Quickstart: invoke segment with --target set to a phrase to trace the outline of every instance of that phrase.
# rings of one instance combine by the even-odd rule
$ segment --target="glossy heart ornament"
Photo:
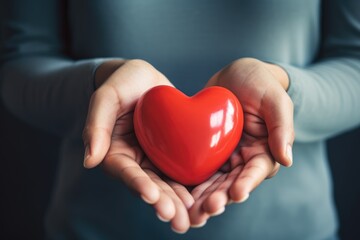
[[[168,86],[158,86],[148,90],[139,100],[134,111],[134,123],[135,133],[142,148],[148,157],[156,167],[169,177],[176,181],[185,185],[197,185],[208,179],[225,163],[237,145],[241,137],[243,126],[243,113],[241,105],[235,95],[227,89],[220,87],[210,87],[204,89],[192,97],[187,96],[175,88]]]

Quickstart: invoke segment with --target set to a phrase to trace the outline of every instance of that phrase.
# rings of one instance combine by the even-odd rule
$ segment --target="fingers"
[[[118,70],[113,73],[109,78],[106,83],[107,85],[111,86],[116,89],[117,89],[118,97],[120,100],[123,112],[133,108],[140,96],[149,89],[158,85],[164,85],[173,86],[165,76],[154,68],[153,66],[145,61],[141,60],[129,60]]]
[[[232,170],[231,172],[226,178],[216,189],[216,190],[211,193],[203,203],[203,207],[204,211],[208,213],[209,215],[214,216],[221,214],[225,209],[226,204],[229,202],[229,195],[228,193],[231,186],[238,175],[241,171],[243,166],[241,165]]]
[[[176,182],[168,180],[170,181],[166,181],[183,203],[186,208],[187,209],[191,208],[191,207],[194,203],[194,198],[186,188],[186,187]]]
[[[154,205],[154,207],[160,220],[164,221],[171,221],[171,227],[175,232],[180,233],[185,233],[189,229],[190,225],[189,214],[188,216],[187,204],[190,208],[194,201],[190,193],[186,189],[185,187],[177,183],[171,181],[165,182],[154,174],[149,174],[152,178],[155,183],[159,186],[161,190],[160,194],[161,194],[160,200]],[[172,205],[172,215],[170,215],[170,209],[166,209],[166,206]],[[167,216],[163,214],[168,214]]]
[[[193,203],[192,196],[181,187],[175,184],[172,185],[177,189],[174,190],[157,176],[154,172],[149,169],[143,169],[140,165],[143,161],[143,155],[141,151],[135,147],[133,141],[135,136],[131,135],[132,129],[132,118],[130,114],[133,110],[137,101],[145,91],[153,87],[159,85],[172,85],[165,77],[149,64],[141,60],[130,60],[123,64],[116,70],[112,69],[112,73],[107,75],[106,79],[93,95],[90,102],[88,114],[83,134],[83,138],[85,146],[84,167],[91,168],[103,163],[104,168],[112,175],[120,179],[131,189],[138,193],[142,198],[146,202],[153,205],[160,219],[167,221],[171,220],[173,229],[178,232],[184,232],[189,228],[190,224],[187,210]]]
[[[287,89],[289,82],[287,75],[281,68],[267,64],[256,59],[244,58],[235,61],[227,67],[223,69],[212,77],[207,84],[207,86],[216,85],[220,85],[229,88],[239,99],[245,112],[253,114],[264,119],[268,132],[268,139],[270,150],[276,161],[285,166],[291,166],[292,162],[292,147],[294,140],[293,111],[293,105],[290,98],[284,89]]]
[[[107,157],[103,163],[111,165],[112,175],[117,174],[119,175],[117,177],[122,179],[128,187],[139,193],[143,200],[153,206],[159,219],[165,222],[171,221],[171,225],[173,230],[178,233],[183,233],[187,231],[190,226],[190,222],[187,210],[187,207],[191,207],[193,203],[193,199],[192,197],[185,187],[177,183],[170,181],[168,185],[150,169],[142,169],[134,160],[129,158],[126,156],[121,156],[121,161],[116,154],[114,156],[110,156],[110,161]]]
[[[292,147],[295,137],[294,133],[293,116],[293,106],[292,102],[287,94],[282,90],[277,89],[268,92],[270,93],[264,97],[264,104],[263,109],[267,109],[264,112],[264,117],[268,131],[268,137],[269,147],[272,154],[275,160],[281,164],[285,166],[291,166],[293,161],[292,152]]]
[[[273,161],[268,154],[264,153],[263,154],[259,154],[255,156],[249,161],[244,165],[244,167],[240,173],[236,178],[230,188],[229,192],[231,200],[235,202],[242,202],[246,200],[249,196],[250,192],[254,190],[261,182],[273,174],[277,169],[276,162]]]
[[[228,174],[223,174],[219,173],[214,175],[211,179],[194,189],[192,193],[196,201],[189,211],[189,215],[192,227],[200,227],[204,225],[209,217],[219,215],[225,211],[225,207],[228,203],[233,202],[241,203],[247,200],[251,191],[253,191],[262,181],[275,175],[279,169],[279,164],[272,160],[271,156],[265,152],[254,156],[244,164],[239,164]],[[234,159],[235,163],[238,160]]]
[[[222,214],[225,210],[226,205],[230,202],[229,195],[228,193],[230,188],[234,181],[241,171],[243,166],[241,165],[232,170],[230,174],[224,174],[216,179],[213,183],[204,190],[192,209],[190,216],[191,221],[193,226],[202,226],[205,221],[210,217],[216,216]]]
[[[221,75],[221,70],[219,71],[211,77],[209,81],[208,81],[204,87],[206,88],[209,87],[218,85],[218,80],[220,73]]]
[[[185,187],[177,183],[171,181],[165,182],[153,171],[150,169],[143,169],[138,165],[139,160],[132,157],[129,157],[130,153],[128,154],[114,154],[107,156],[103,163],[104,166],[111,175],[122,180],[128,187],[138,193],[145,202],[153,206],[159,219],[162,221],[166,222],[170,221],[173,230],[178,233],[184,233],[189,229],[190,225],[189,215],[187,209],[191,207],[194,201],[192,196],[186,189]]]
[[[147,172],[142,169],[137,162],[140,161],[133,158],[126,154],[113,154],[106,157],[103,162],[103,166],[109,174],[118,179],[121,179],[129,188],[133,190],[141,196],[144,201],[150,204],[156,203],[160,198],[160,191],[157,185],[150,177]],[[140,155],[135,157],[141,157]]]
[[[161,221],[167,222],[173,219],[174,219],[178,209],[176,209],[176,205],[173,200],[171,194],[171,189],[167,188],[166,184],[165,184],[159,179],[154,179],[153,177],[154,182],[157,184],[160,189],[160,196],[158,201],[153,204],[154,209],[155,208],[157,216],[158,216]]]
[[[84,166],[87,168],[92,168],[98,165],[104,158],[110,146],[111,135],[116,121],[117,116],[117,112],[120,104],[118,100],[117,95],[114,89],[108,87],[104,87],[95,92],[92,97],[90,101],[89,110],[85,127],[83,133],[83,139],[85,146]]]
[[[227,199],[222,199],[218,202],[211,209],[209,213],[204,209],[203,205],[206,200],[221,184],[226,178],[226,174],[217,173],[204,183],[198,186],[192,191],[192,195],[194,196],[195,202],[189,211],[189,215],[192,227],[197,228],[201,227],[205,225],[208,218],[217,213],[219,214],[225,210],[223,207],[227,204]]]
[[[204,183],[195,188],[192,193],[196,201],[189,211],[189,215],[192,227],[197,228],[204,226],[209,218],[215,216],[222,214],[225,210],[225,207],[230,201],[228,192],[233,182],[241,171],[242,167],[241,165],[233,170],[230,174],[217,173],[210,179]]]
[[[97,166],[104,158],[109,148],[111,135],[115,123],[118,118],[127,113],[132,111],[137,101],[144,92],[157,85],[172,85],[166,78],[147,62],[140,60],[128,60],[115,71],[112,70],[112,73],[102,85],[94,93],[90,101],[89,109],[83,135],[84,143],[86,147],[84,159],[84,167],[91,168]]]
[[[154,182],[156,183],[160,190],[160,197],[158,201],[153,204],[157,215],[160,220],[166,222],[171,221],[171,227],[175,232],[180,233],[185,233],[189,229],[190,225],[186,204],[192,204],[193,200],[190,194],[185,187],[181,185],[171,181],[169,181],[169,184],[165,182],[154,173],[151,171],[147,171],[147,173]]]

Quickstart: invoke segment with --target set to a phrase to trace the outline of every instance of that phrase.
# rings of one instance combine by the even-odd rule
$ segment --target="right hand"
[[[103,64],[98,68],[95,81],[98,88],[94,93],[91,98],[87,119],[83,134],[85,148],[84,167],[93,168],[101,163],[105,170],[117,179],[121,179],[128,187],[140,195],[144,201],[152,205],[160,219],[167,221],[171,221],[172,229],[177,232],[186,232],[190,226],[188,210],[194,202],[193,197],[186,188],[182,185],[162,177],[158,170],[152,165],[139,146],[133,128],[133,113],[136,103],[142,94],[152,87],[159,85],[171,85],[167,78],[147,62],[140,60],[131,60],[122,62],[108,62]]]
[[[294,140],[293,113],[293,104],[286,91],[290,83],[287,74],[281,67],[251,58],[243,58],[235,61],[218,72],[209,81],[207,86],[222,86],[232,91],[237,97],[242,105],[244,113],[244,125],[242,137],[238,147],[223,168],[212,177],[195,188],[192,192],[195,202],[189,212],[192,225],[203,225],[210,216],[217,215],[223,212],[227,204],[233,202],[243,202],[256,187],[266,179],[275,176],[281,164],[289,167],[292,163],[292,147]]]

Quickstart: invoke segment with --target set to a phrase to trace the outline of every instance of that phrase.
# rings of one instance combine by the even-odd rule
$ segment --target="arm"
[[[290,85],[288,92],[294,104],[295,108],[294,118],[296,137],[296,141],[313,141],[325,139],[359,125],[360,121],[360,20],[360,2],[355,0],[347,0],[345,1],[335,0],[324,1],[323,36],[323,42],[319,60],[313,64],[304,68],[297,67],[284,64],[280,64],[288,73],[290,80]]]
[[[63,135],[68,134],[80,136],[87,110],[88,103],[93,90],[93,77],[95,69],[105,60],[96,59],[76,61],[65,56],[66,47],[62,39],[65,33],[61,29],[63,17],[59,1],[39,0],[30,2],[18,1],[4,1],[0,1],[2,10],[1,17],[1,67],[0,72],[1,88],[1,95],[4,103],[12,113],[31,124],[52,132]]]
[[[135,103],[144,91],[156,85],[163,84],[171,84],[168,80],[148,63],[139,60],[131,61],[100,59],[95,59],[76,61],[67,56],[66,47],[62,38],[64,34],[60,29],[64,13],[59,12],[61,1],[53,0],[39,0],[28,2],[18,0],[10,1],[0,0],[0,9],[7,11],[2,13],[1,44],[1,94],[5,104],[14,114],[31,124],[62,135],[80,138],[84,126],[84,141],[87,148],[84,165],[89,168],[101,163],[105,170],[122,181],[141,196],[145,201],[153,206],[160,219],[170,221],[173,229],[179,232],[187,231],[190,225],[187,209],[191,206],[193,201],[192,197],[185,187],[171,181],[166,181],[160,178],[157,170],[153,168],[138,146],[132,130],[132,114]],[[84,122],[88,113],[87,123]]]
[[[297,141],[310,141],[321,140],[360,124],[360,116],[360,3],[354,0],[342,1],[338,0],[324,1],[324,13],[324,36],[321,57],[316,63],[304,68],[283,64],[276,65],[265,63],[255,59],[240,59],[221,70],[211,78],[207,85],[218,85],[223,86],[231,90],[236,94],[243,106],[245,119],[243,136],[240,142],[240,149],[230,158],[230,166],[224,173],[220,171],[218,180],[198,186],[193,192],[195,202],[190,212],[191,221],[195,223],[202,223],[215,212],[223,210],[227,202],[235,201],[244,201],[252,190],[266,178],[274,176],[279,168],[276,162],[289,166],[292,158],[291,147],[294,139],[293,130],[293,114]],[[293,109],[293,103],[295,107],[295,115]]]

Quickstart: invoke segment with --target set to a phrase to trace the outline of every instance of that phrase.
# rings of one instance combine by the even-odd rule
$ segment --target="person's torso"
[[[167,76],[177,87],[190,94],[200,90],[209,78],[217,71],[232,61],[241,57],[254,57],[264,61],[272,61],[288,63],[303,66],[311,62],[317,54],[320,35],[320,14],[321,8],[319,0],[307,0],[295,1],[281,0],[259,1],[242,0],[232,1],[202,0],[198,1],[158,0],[102,0],[75,0],[68,2],[68,23],[69,27],[70,51],[73,58],[86,58],[110,56],[129,59],[138,58],[147,60]]]
[[[69,49],[72,57],[76,59],[103,57],[141,58],[147,60],[162,72],[179,88],[189,95],[198,91],[214,73],[237,58],[246,57],[254,57],[266,61],[287,63],[302,66],[311,63],[317,54],[320,38],[321,11],[320,0],[219,1],[211,0],[188,1],[162,0],[73,0],[68,2]],[[336,229],[336,220],[332,199],[332,187],[326,160],[324,143],[294,144],[294,165],[289,169],[283,169],[272,179],[266,181],[251,194],[247,202],[228,206],[224,214],[209,220],[206,226],[200,229],[194,229],[184,236],[171,232],[169,224],[158,221],[151,207],[132,195],[126,188],[117,181],[107,178],[100,168],[92,172],[82,168],[81,161],[83,155],[81,142],[67,139],[63,147],[63,152],[57,187],[47,220],[47,230],[50,237],[57,238],[66,237],[77,238],[122,239],[280,239],[323,239],[332,235]]]

